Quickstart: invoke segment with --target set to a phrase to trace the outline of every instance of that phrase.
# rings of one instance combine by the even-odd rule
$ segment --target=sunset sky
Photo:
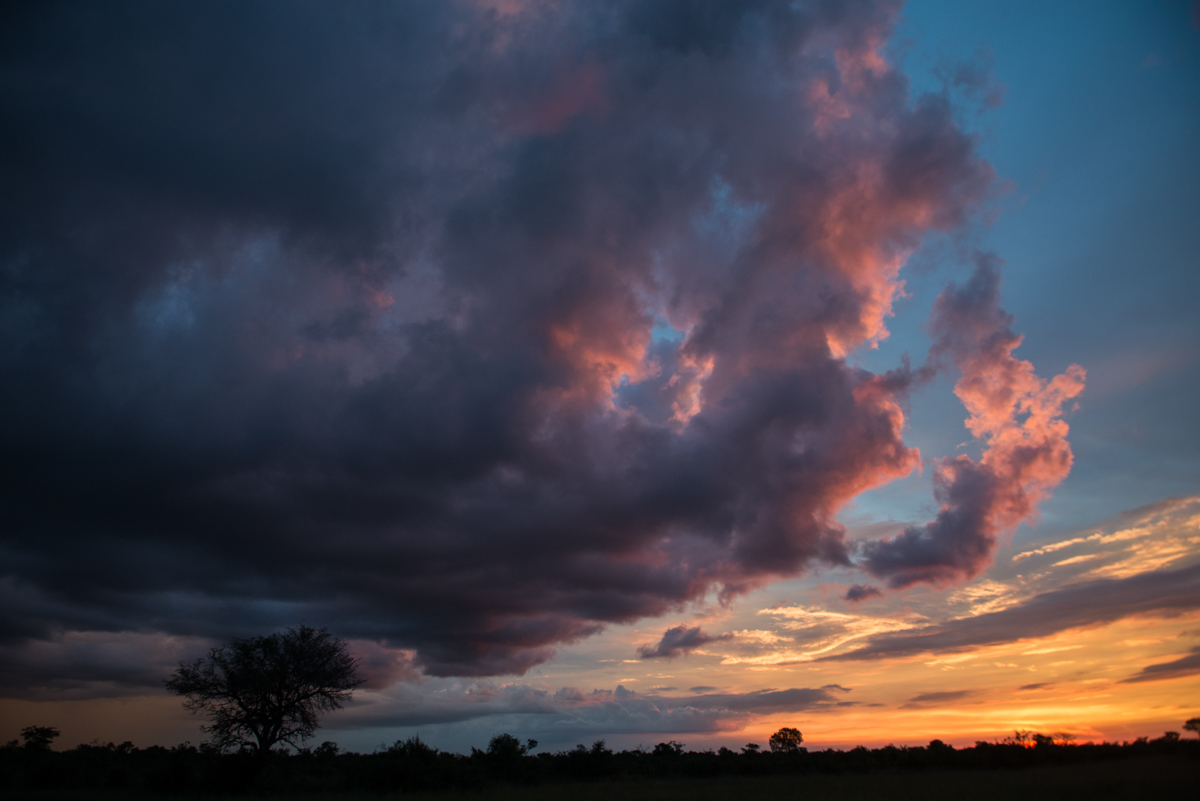
[[[225,641],[310,624],[348,640],[366,684],[316,735],[360,751],[416,734],[438,748],[464,752],[505,731],[552,751],[602,739],[618,749],[675,739],[693,750],[761,742],[782,725],[799,727],[809,748],[974,742],[1028,729],[1107,741],[1159,735],[1200,714],[1200,3],[1189,0],[773,2],[461,0],[405,3],[37,3],[4,9],[0,41],[0,742],[32,724],[60,728],[60,748],[96,740],[171,745],[205,736],[161,681],[178,665]]]

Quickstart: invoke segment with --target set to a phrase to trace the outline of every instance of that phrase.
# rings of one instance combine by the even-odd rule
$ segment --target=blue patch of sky
[[[993,203],[999,216],[970,235],[968,244],[993,251],[1006,261],[1002,301],[1026,339],[1016,355],[1031,360],[1042,377],[1053,376],[1075,361],[1089,369],[1089,387],[1070,419],[1076,464],[1071,476],[1042,507],[1043,522],[1037,533],[1024,529],[1017,539],[1052,536],[1160,498],[1200,492],[1200,416],[1193,411],[1200,385],[1200,171],[1200,32],[1191,23],[1191,4],[1181,0],[1143,3],[1096,0],[1070,2],[914,0],[907,4],[891,47],[912,81],[913,94],[944,91],[946,68],[987,59],[1005,93],[1001,106],[986,110],[977,98],[958,97],[961,122],[978,135],[981,151],[1010,189]],[[904,272],[909,296],[897,304],[890,340],[855,357],[868,370],[893,368],[905,351],[919,364],[929,344],[922,329],[935,296],[950,280],[965,277],[971,268],[957,245],[935,236]],[[914,395],[907,439],[928,457],[951,454],[968,434],[957,422],[966,415],[944,378]],[[910,518],[930,505],[928,472],[861,496],[845,517]]]
[[[761,203],[745,203],[738,200],[733,193],[732,187],[718,174],[713,179],[710,189],[710,206],[706,213],[697,216],[693,222],[696,231],[702,234],[725,238],[736,244],[751,229],[767,206]]]
[[[651,329],[651,335],[653,343],[670,342],[680,342],[684,339],[686,332],[680,329],[674,327],[661,315],[655,315],[653,325]]]

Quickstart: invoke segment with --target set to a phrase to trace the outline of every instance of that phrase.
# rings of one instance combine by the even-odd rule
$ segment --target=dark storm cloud
[[[607,624],[663,614],[716,590],[727,597],[819,563],[848,565],[850,555],[834,515],[855,494],[913,470],[919,456],[902,442],[907,370],[876,377],[846,363],[845,354],[883,335],[902,262],[927,233],[962,226],[992,178],[944,97],[915,97],[879,53],[895,19],[895,3],[528,3],[280,4],[276,2],[6,5],[0,32],[0,420],[0,588],[6,603],[0,637],[18,651],[70,632],[144,632],[217,639],[303,623],[414,653],[417,667],[433,675],[519,674]],[[907,582],[880,550],[871,564]],[[378,675],[398,668],[380,656]]]
[[[844,597],[846,601],[859,602],[870,598],[883,596],[883,591],[872,585],[867,585],[855,584],[850,587]]]
[[[1152,571],[1128,578],[1098,580],[1039,594],[1013,607],[921,628],[871,636],[865,646],[822,660],[858,660],[897,657],[925,653],[957,652],[976,647],[1044,637],[1066,630],[1099,625],[1138,615],[1174,615],[1200,608],[1200,565],[1173,571]]]
[[[164,679],[183,662],[190,662],[220,643],[200,637],[179,637],[147,632],[73,631],[31,641],[11,640],[0,645],[0,697],[53,700],[147,695],[161,691]],[[400,682],[420,679],[410,651],[386,648],[372,641],[354,641],[349,643],[350,652],[357,661],[357,674],[364,690],[376,690]]]
[[[1179,678],[1200,673],[1200,647],[1194,647],[1188,655],[1172,661],[1146,666],[1137,674],[1122,681],[1121,683],[1137,683]]]
[[[163,679],[183,660],[190,660],[206,651],[213,644],[200,638],[180,638],[130,632],[109,633],[87,632],[72,632],[61,636],[29,643],[0,645],[0,697],[59,701],[71,699],[138,695],[161,688]]]
[[[699,626],[690,628],[681,625],[666,630],[657,644],[641,646],[638,650],[639,658],[646,659],[664,658],[672,659],[686,654],[709,643],[732,639],[732,635],[726,634],[715,636],[705,633]]]

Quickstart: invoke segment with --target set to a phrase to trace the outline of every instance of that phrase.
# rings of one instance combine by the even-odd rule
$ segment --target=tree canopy
[[[768,741],[771,751],[777,753],[793,753],[798,751],[803,740],[801,732],[797,729],[789,727],[783,727],[771,736]]]
[[[347,643],[330,635],[326,630],[303,626],[267,636],[232,640],[226,645],[211,649],[207,657],[181,665],[164,683],[170,692],[187,698],[183,705],[192,712],[209,715],[212,723],[201,728],[210,735],[212,744],[222,749],[251,747],[264,758],[278,742],[297,747],[316,731],[319,714],[340,708],[361,681],[356,678],[356,660],[347,652]]]
[[[31,750],[46,751],[50,749],[50,745],[54,739],[60,736],[60,731],[54,727],[29,726],[22,729],[21,734],[24,741],[24,747]]]

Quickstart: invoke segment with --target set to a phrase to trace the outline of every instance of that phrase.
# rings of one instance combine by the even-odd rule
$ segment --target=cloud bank
[[[343,729],[425,726],[501,717],[524,730],[559,739],[593,734],[660,733],[667,734],[739,730],[752,716],[786,712],[807,712],[854,704],[837,696],[851,691],[841,687],[773,689],[744,693],[712,693],[681,696],[645,695],[618,685],[615,690],[596,690],[586,693],[569,686],[554,692],[520,683],[498,686],[486,683],[452,684],[435,693],[421,692],[409,685],[399,685],[387,695],[384,703],[366,703],[341,713],[335,725]]]
[[[915,96],[882,52],[897,15],[895,2],[864,2],[622,3],[411,3],[355,7],[258,3],[31,5],[7,9],[0,30],[0,378],[0,459],[2,643],[18,651],[77,631],[221,639],[304,622],[412,655],[392,671],[465,676],[519,674],[607,624],[665,614],[715,591],[727,599],[777,578],[853,560],[834,515],[856,494],[913,471],[921,456],[902,441],[905,393],[925,372],[867,373],[845,357],[883,338],[905,260],[927,235],[966,225],[993,178],[944,95]],[[1026,518],[1071,465],[1059,405],[1082,388],[1080,370],[1044,382],[1011,353],[1020,341],[997,304],[996,267],[985,261],[969,283],[942,296],[934,312],[935,356],[963,372],[957,389],[986,455],[942,460],[934,478],[942,510],[934,522],[865,549],[865,566],[894,587],[973,576],[986,562],[997,534]]]
[[[902,657],[925,653],[951,653],[975,647],[1044,637],[1072,629],[1097,626],[1140,615],[1176,615],[1200,609],[1200,564],[1176,570],[1152,571],[1121,579],[1106,579],[1084,582],[1040,594],[1009,608],[904,631],[882,633],[871,636],[866,645],[822,660],[857,660]]]
[[[1179,678],[1200,673],[1200,647],[1193,647],[1188,655],[1175,660],[1146,666],[1136,674],[1122,681],[1122,683],[1138,683]]]

